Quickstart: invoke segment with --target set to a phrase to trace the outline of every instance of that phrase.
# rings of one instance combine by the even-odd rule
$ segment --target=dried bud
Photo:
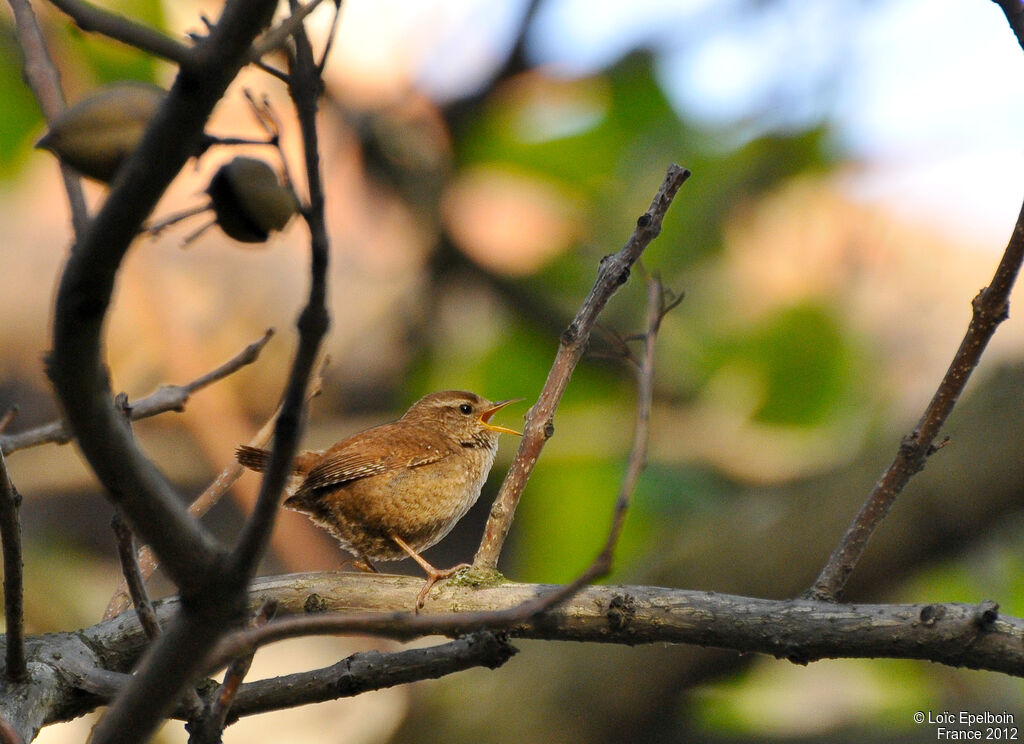
[[[37,142],[36,146],[51,151],[63,161],[86,176],[105,183],[112,181],[120,167],[138,144],[146,127],[167,94],[163,89],[149,84],[137,82],[122,82],[104,88],[66,110],[52,123],[50,131]]]
[[[212,179],[207,191],[211,199],[217,223],[226,234],[238,241],[253,243],[266,241],[270,232],[283,229],[298,209],[297,197],[289,186],[281,184],[276,173],[270,165],[259,159],[239,156],[220,168]]]

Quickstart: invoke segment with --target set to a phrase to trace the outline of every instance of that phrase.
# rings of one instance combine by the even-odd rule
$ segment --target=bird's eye
[[[464,404],[460,404],[459,409],[461,413],[467,415],[471,414],[473,409],[471,405],[467,403],[462,403]]]

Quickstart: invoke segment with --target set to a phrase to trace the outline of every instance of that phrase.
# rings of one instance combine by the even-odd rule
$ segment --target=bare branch
[[[290,37],[301,27],[306,17],[319,6],[322,0],[311,0],[310,2],[295,9],[289,17],[273,28],[269,30],[256,40],[251,51],[251,60],[255,62],[268,53],[282,48]],[[323,70],[317,69],[317,75]]]
[[[142,574],[136,555],[134,536],[131,530],[120,516],[115,514],[111,524],[117,539],[118,552],[126,584],[133,604],[142,626],[148,638],[153,641],[160,635],[160,629],[145,587],[145,580]]]
[[[65,108],[66,104],[58,71],[49,54],[46,43],[29,0],[8,0],[13,12],[18,43],[24,57],[24,78],[31,89],[47,122],[53,122]],[[61,164],[61,172],[71,211],[74,233],[81,238],[87,228],[89,217],[79,174],[68,165]]]
[[[231,713],[238,717],[357,695],[368,691],[382,689],[420,680],[435,679],[471,668],[482,666],[492,669],[498,668],[516,653],[516,649],[506,641],[489,632],[481,632],[428,648],[404,650],[390,653],[375,651],[358,653],[326,668],[248,683],[241,687]]]
[[[158,31],[129,18],[90,4],[82,0],[49,0],[55,6],[71,18],[80,29],[87,32],[95,32],[158,57],[186,66],[192,62],[193,49]]]
[[[999,324],[1008,317],[1009,297],[1024,258],[1024,204],[1014,230],[989,286],[981,291],[972,302],[973,314],[965,335],[946,373],[913,432],[903,438],[893,461],[876,484],[807,594],[815,599],[836,600],[861,557],[871,536],[887,515],[893,503],[912,477],[925,467],[927,458],[945,443],[936,446],[935,441]]]
[[[270,597],[278,601],[280,618],[260,629],[239,631],[225,638],[218,646],[209,668],[277,640],[316,634],[364,634],[403,640],[430,635],[459,635],[483,630],[506,631],[513,637],[607,643],[683,643],[762,653],[803,663],[824,658],[907,658],[928,660],[953,666],[986,669],[1024,677],[1024,619],[1000,615],[992,602],[873,605],[850,605],[806,599],[770,600],[709,592],[656,587],[591,585],[537,616],[520,612],[523,606],[562,588],[500,580],[482,587],[449,582],[438,589],[436,600],[417,616],[399,608],[409,608],[422,582],[417,577],[353,573],[324,572],[255,579],[249,591],[251,607]],[[79,631],[94,644],[127,652],[145,642],[143,634],[128,615]],[[170,615],[179,604],[176,598],[157,603],[158,616]]]
[[[8,409],[0,418],[0,434],[4,431],[17,416],[19,409],[17,405],[11,405]]]
[[[620,251],[602,259],[597,280],[569,327],[563,332],[556,357],[537,402],[528,412],[520,446],[492,507],[481,543],[474,559],[474,567],[494,571],[522,492],[545,443],[554,433],[554,413],[575,367],[583,353],[597,317],[614,292],[628,279],[631,267],[650,243],[660,232],[663,219],[678,190],[691,174],[687,169],[672,164],[649,209],[638,219],[634,233]]]
[[[653,394],[654,354],[657,337],[661,322],[667,312],[677,305],[679,301],[666,305],[664,288],[658,278],[652,276],[647,279],[647,328],[644,337],[644,352],[637,371],[637,401],[633,440],[627,468],[616,500],[612,523],[605,545],[591,566],[580,578],[588,583],[609,573],[612,566],[614,550],[621,532],[630,503],[641,473],[646,464]]]
[[[274,334],[273,329],[268,329],[262,338],[249,345],[238,354],[216,369],[184,385],[164,385],[148,396],[128,404],[132,421],[171,411],[182,411],[191,395],[201,389],[256,361],[262,349]],[[73,436],[63,421],[57,420],[14,435],[0,435],[0,451],[6,454],[22,449],[49,443],[63,444],[72,440]]]
[[[74,248],[64,268],[56,296],[53,326],[53,350],[48,359],[48,371],[69,425],[84,456],[113,501],[143,540],[152,546],[171,578],[192,601],[155,643],[127,688],[111,705],[94,730],[93,744],[146,740],[176,703],[221,632],[244,617],[244,583],[225,577],[224,550],[209,531],[188,514],[177,493],[132,440],[128,428],[112,404],[110,384],[102,353],[102,334],[117,275],[126,252],[167,187],[201,143],[206,119],[244,63],[253,40],[270,22],[276,3],[271,0],[228,0],[217,24],[194,48],[136,148],[117,174],[104,204]]]
[[[243,527],[231,556],[231,570],[247,578],[251,576],[267,545],[277,512],[280,495],[290,474],[292,461],[297,447],[305,410],[305,395],[316,361],[321,341],[327,330],[330,320],[326,304],[329,245],[324,217],[324,199],[316,122],[319,96],[322,84],[305,31],[300,24],[294,33],[295,47],[289,77],[289,89],[297,111],[302,136],[305,167],[310,202],[301,212],[310,231],[310,286],[308,300],[298,319],[299,343],[275,428],[270,458],[251,517]],[[292,2],[292,11],[296,10],[297,3]]]
[[[9,682],[24,682],[28,679],[25,651],[24,632],[23,555],[19,514],[21,497],[10,480],[4,456],[0,452],[0,535],[4,567],[4,605],[6,629],[5,658],[6,663],[4,673]]]

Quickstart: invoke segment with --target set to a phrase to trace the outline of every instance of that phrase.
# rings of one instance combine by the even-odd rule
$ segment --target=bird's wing
[[[338,443],[325,451],[319,463],[312,468],[300,486],[301,491],[306,492],[341,486],[358,479],[403,469],[416,467],[436,462],[452,454],[452,445],[436,434],[428,430],[385,424]]]

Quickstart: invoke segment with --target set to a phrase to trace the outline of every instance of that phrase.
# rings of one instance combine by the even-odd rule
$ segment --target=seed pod
[[[220,168],[214,176],[207,190],[211,200],[217,223],[226,234],[238,241],[252,243],[266,241],[270,232],[283,229],[299,207],[296,196],[289,186],[281,184],[273,168],[264,161],[254,158],[238,156]]]
[[[120,82],[104,88],[67,109],[52,123],[50,130],[37,142],[36,147],[50,150],[63,161],[88,177],[106,183],[112,181],[120,167],[138,144],[146,127],[166,95],[166,91],[156,86],[139,82]]]

